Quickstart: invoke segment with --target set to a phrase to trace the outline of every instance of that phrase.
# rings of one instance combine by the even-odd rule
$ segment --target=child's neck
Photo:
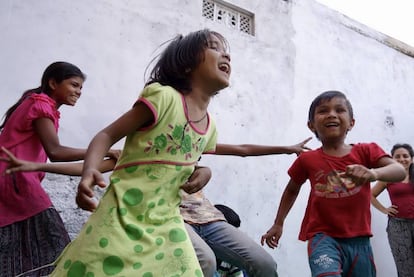
[[[349,154],[352,148],[352,146],[344,143],[343,142],[339,144],[323,144],[322,149],[325,154],[332,156],[341,157],[346,155]]]

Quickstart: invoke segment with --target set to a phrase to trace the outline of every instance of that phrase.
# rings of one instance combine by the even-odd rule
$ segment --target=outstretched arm
[[[283,230],[283,226],[285,219],[292,207],[300,191],[301,185],[296,184],[291,178],[285,189],[281,198],[276,218],[272,226],[261,238],[261,243],[263,246],[265,242],[269,247],[273,249],[278,246],[280,237],[281,237]]]
[[[0,161],[8,162],[9,166],[4,173],[9,174],[16,172],[27,171],[42,171],[47,172],[67,175],[74,176],[81,176],[82,172],[83,164],[82,162],[72,163],[40,163],[27,161],[19,159],[16,157],[9,151],[6,148],[2,147],[0,152],[6,153],[7,157],[0,157]],[[114,168],[116,161],[115,159],[107,159],[102,161],[99,168],[100,172],[106,172],[110,171]]]
[[[61,145],[59,138],[54,125],[51,119],[47,118],[39,118],[34,121],[33,126],[36,133],[39,138],[46,153],[51,162],[66,162],[83,160],[86,154],[87,149],[75,148]],[[105,155],[105,157],[113,158],[118,159],[120,150],[109,149]]]
[[[294,145],[288,146],[274,146],[266,145],[244,144],[239,145],[227,144],[217,144],[215,154],[218,155],[230,155],[246,157],[247,156],[258,156],[262,155],[283,154],[291,154],[295,153],[298,155],[303,152],[311,149],[306,146],[307,142],[313,138],[310,137]]]

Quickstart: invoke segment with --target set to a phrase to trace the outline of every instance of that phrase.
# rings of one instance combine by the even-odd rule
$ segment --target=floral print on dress
[[[198,135],[189,127],[189,122],[187,122],[183,125],[179,124],[174,126],[172,125],[168,125],[171,131],[166,134],[161,134],[157,136],[154,140],[147,141],[148,146],[144,150],[145,153],[155,152],[157,155],[163,152],[168,153],[171,155],[184,154],[186,160],[191,159],[192,155],[191,153],[193,148],[197,152],[201,152],[205,145],[205,138]]]

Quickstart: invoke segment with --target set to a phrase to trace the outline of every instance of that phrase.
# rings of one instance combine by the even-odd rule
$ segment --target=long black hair
[[[391,155],[393,156],[396,150],[400,148],[402,148],[406,149],[412,160],[414,156],[414,151],[411,145],[410,145],[406,143],[400,143],[394,145],[391,150]],[[414,168],[413,163],[411,163],[408,170],[409,176],[409,181],[413,186],[414,184]]]
[[[22,102],[30,95],[34,93],[38,94],[43,93],[50,95],[52,91],[49,85],[49,80],[53,79],[57,83],[61,82],[72,77],[79,77],[85,80],[86,76],[78,67],[68,62],[59,61],[51,64],[46,68],[44,72],[41,80],[41,84],[39,87],[31,89],[25,91],[17,102],[7,110],[3,117],[5,119],[0,126],[0,131],[3,129],[7,121],[11,115]]]
[[[163,85],[168,85],[183,93],[187,93],[192,90],[189,77],[192,70],[200,64],[204,58],[203,52],[208,46],[212,36],[218,37],[227,50],[228,46],[228,42],[222,35],[214,31],[207,29],[200,30],[190,33],[186,36],[180,35],[165,43],[169,43],[162,53],[153,59],[151,63],[158,59],[153,69],[152,69],[146,85],[156,82],[158,82]]]

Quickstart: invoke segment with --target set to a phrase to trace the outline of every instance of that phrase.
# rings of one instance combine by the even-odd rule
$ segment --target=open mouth
[[[223,64],[219,64],[219,70],[224,72],[228,74],[229,74],[230,70],[230,65],[227,63],[221,63]]]
[[[328,123],[324,125],[326,126],[324,127],[338,127],[339,125],[339,123]]]

